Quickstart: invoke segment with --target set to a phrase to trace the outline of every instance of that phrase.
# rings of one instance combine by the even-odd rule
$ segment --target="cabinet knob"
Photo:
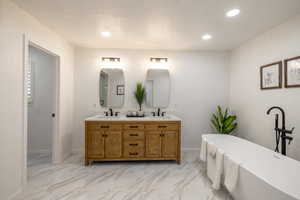
[[[132,144],[128,144],[131,146],[138,146],[138,144],[136,143]]]
[[[138,136],[138,134],[130,134],[130,136]]]
[[[129,155],[138,155],[138,153],[137,152],[133,153],[130,152]]]
[[[101,128],[109,128],[109,126],[101,126]]]
[[[138,128],[138,126],[128,126],[131,128]]]

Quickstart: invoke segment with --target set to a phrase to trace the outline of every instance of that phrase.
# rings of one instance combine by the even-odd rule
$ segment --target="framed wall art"
[[[261,88],[262,90],[273,89],[277,89],[282,88],[282,61],[278,61],[280,62],[277,62],[266,65],[260,67],[260,82]]]
[[[124,86],[125,85],[117,85],[117,95],[124,95],[124,88],[125,90]]]

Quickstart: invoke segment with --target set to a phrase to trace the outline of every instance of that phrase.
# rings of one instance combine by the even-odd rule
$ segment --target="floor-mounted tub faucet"
[[[276,141],[276,146],[275,151],[278,152],[279,152],[279,148],[278,148],[281,138],[281,153],[284,155],[286,155],[286,143],[288,139],[289,145],[293,139],[293,137],[285,135],[288,134],[292,134],[294,130],[294,128],[291,130],[286,130],[285,123],[285,114],[284,110],[281,107],[275,106],[268,109],[267,113],[268,115],[270,114],[272,110],[276,109],[280,111],[281,112],[282,124],[282,129],[278,128],[278,114],[276,114],[275,119],[275,123]]]

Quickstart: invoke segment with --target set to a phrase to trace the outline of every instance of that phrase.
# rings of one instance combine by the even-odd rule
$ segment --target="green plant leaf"
[[[219,106],[217,107],[217,111],[216,113],[212,115],[211,123],[218,133],[223,134],[230,134],[236,129],[237,125],[236,121],[237,117],[229,114],[229,109],[227,108],[226,107],[225,112],[223,112],[221,107]]]
[[[214,113],[213,116],[213,117],[215,121],[217,131],[220,132],[221,131],[221,127],[220,122],[218,118]]]
[[[237,126],[237,123],[234,124],[229,126],[223,131],[227,134],[229,134],[235,130]]]
[[[213,119],[211,119],[211,121],[216,130],[220,131],[219,130],[219,125],[217,121]]]
[[[224,119],[227,119],[228,117],[228,108],[226,108],[224,116]]]
[[[238,117],[234,116],[229,116],[224,122],[224,128],[226,128],[231,125],[232,125],[232,124],[236,119]]]
[[[218,108],[218,117],[221,122],[223,122],[224,118],[221,107],[219,105]]]
[[[137,83],[137,85],[135,93],[134,92],[136,100],[140,107],[141,109],[141,106],[143,103],[145,99],[146,93],[145,89],[142,84],[143,83]]]

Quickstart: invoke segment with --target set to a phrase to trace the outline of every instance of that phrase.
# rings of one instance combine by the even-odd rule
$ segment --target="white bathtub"
[[[233,192],[232,195],[235,200],[300,200],[300,162],[281,155],[261,146],[240,138],[227,135],[211,134],[201,136],[204,138],[210,143],[214,143],[217,147],[223,150],[225,154],[225,163],[226,161],[226,156],[230,157],[233,160],[241,164],[238,183],[236,188]]]

